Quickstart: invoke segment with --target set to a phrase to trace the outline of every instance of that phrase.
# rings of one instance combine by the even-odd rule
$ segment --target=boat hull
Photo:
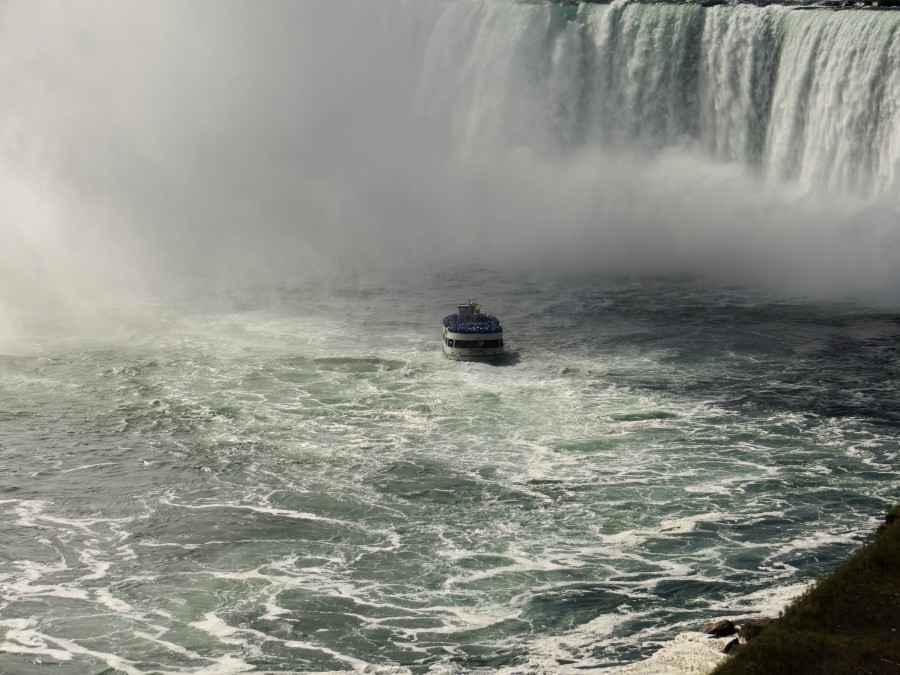
[[[442,347],[445,355],[448,359],[462,361],[473,361],[497,359],[504,356],[503,333],[474,334],[449,332],[445,327],[443,334]]]
[[[450,348],[445,345],[443,347],[444,353],[448,359],[460,361],[478,361],[498,359],[504,356],[504,348],[478,349],[460,349]]]

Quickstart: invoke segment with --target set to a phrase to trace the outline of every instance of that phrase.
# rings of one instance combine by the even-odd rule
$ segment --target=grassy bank
[[[821,580],[791,605],[757,637],[733,650],[731,656],[714,671],[712,675],[796,675],[816,673],[829,674],[900,674],[900,506],[896,506],[889,514],[873,540],[830,575]]]

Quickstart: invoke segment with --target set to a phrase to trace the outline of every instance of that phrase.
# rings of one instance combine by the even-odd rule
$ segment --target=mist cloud
[[[0,77],[6,97],[0,116],[0,266],[0,312],[6,319],[70,306],[80,300],[184,275],[213,275],[223,279],[286,283],[307,276],[459,264],[506,264],[548,271],[578,270],[612,274],[701,274],[726,283],[774,283],[827,294],[868,293],[897,297],[897,207],[889,197],[866,198],[773,185],[752,166],[714,161],[689,140],[658,151],[619,146],[614,152],[565,120],[576,114],[577,79],[555,79],[551,98],[527,78],[545,57],[520,40],[530,27],[500,35],[475,3],[458,4],[454,23],[447,18],[448,3],[388,1],[325,3],[207,1],[187,3],[96,0],[85,2],[6,2],[0,10]],[[557,44],[553,67],[574,72],[578,61]],[[511,23],[524,20],[520,11],[507,17]],[[569,28],[569,50],[579,36]]]

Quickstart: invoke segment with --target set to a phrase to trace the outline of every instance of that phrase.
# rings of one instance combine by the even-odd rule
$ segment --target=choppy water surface
[[[741,617],[778,605],[779,597],[844,560],[896,497],[899,316],[874,308],[797,301],[738,290],[709,290],[690,282],[538,281],[478,273],[474,283],[450,276],[373,288],[303,287],[230,296],[224,307],[184,295],[148,308],[140,326],[122,326],[102,337],[6,341],[0,361],[0,509],[0,671],[79,673],[294,671],[446,672],[506,669],[518,672],[580,672],[633,662],[653,652],[662,641],[717,616]],[[472,294],[502,319],[515,357],[503,366],[448,362],[439,349],[439,318]]]

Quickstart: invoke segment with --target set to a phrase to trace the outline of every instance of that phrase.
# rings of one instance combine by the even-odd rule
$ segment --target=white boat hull
[[[453,333],[444,328],[442,345],[443,351],[448,359],[463,361],[472,361],[496,359],[504,356],[503,333],[478,334],[460,333]]]
[[[458,349],[450,348],[444,345],[444,353],[449,360],[468,361],[474,361],[496,359],[504,355],[504,348],[478,349]]]

